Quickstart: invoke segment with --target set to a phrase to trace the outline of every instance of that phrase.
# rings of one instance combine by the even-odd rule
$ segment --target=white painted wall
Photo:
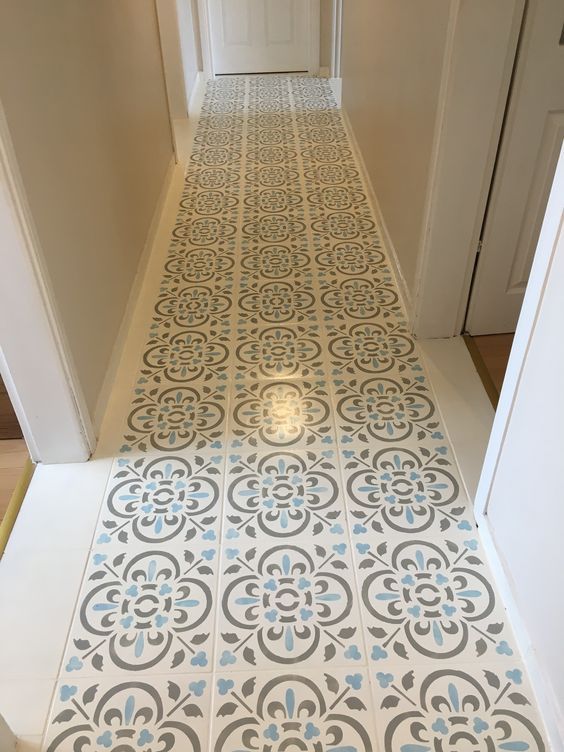
[[[334,0],[320,0],[320,68],[330,68],[331,62],[331,52],[333,28],[332,29],[333,13],[333,4]]]
[[[564,498],[560,475],[564,453],[564,393],[561,387],[561,375],[564,371],[564,347],[562,337],[564,314],[564,153],[563,149],[536,253],[495,420],[476,502],[477,512],[486,511],[485,523],[502,564],[517,616],[516,629],[552,735],[552,750],[564,750],[564,651],[562,645],[564,622],[562,535],[564,527]]]
[[[16,748],[16,738],[0,714],[0,752],[15,752]]]
[[[409,290],[414,291],[419,249],[426,207],[427,189],[429,181],[450,5],[450,0],[352,0],[343,4],[343,47],[342,56],[343,106],[347,113],[377,197]]]
[[[154,0],[99,0],[95,2],[21,0],[0,5],[0,91],[13,144],[58,311],[90,415],[94,412],[172,153],[172,145]]]
[[[198,73],[202,70],[198,10],[196,0],[176,0],[176,4],[183,66],[186,95],[187,102],[190,102],[197,81]]]

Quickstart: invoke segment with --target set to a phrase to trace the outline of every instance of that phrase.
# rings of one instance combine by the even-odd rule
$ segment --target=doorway
[[[315,75],[319,70],[320,22],[320,0],[207,0],[207,16],[209,20],[209,39],[213,73],[217,75],[289,72],[308,72]]]
[[[5,517],[12,495],[20,477],[24,470],[28,459],[28,453],[23,434],[6,388],[0,376],[0,525]]]
[[[564,135],[564,15],[561,0],[529,0],[525,6],[520,35],[493,178],[488,200],[464,329],[467,334],[471,352],[489,394],[499,395],[520,311]]]

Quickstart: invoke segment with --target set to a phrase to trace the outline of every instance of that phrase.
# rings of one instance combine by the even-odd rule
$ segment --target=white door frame
[[[209,0],[198,0],[198,12],[200,24],[200,37],[204,75],[207,78],[214,78],[216,74],[214,68],[210,13],[209,8]],[[309,74],[314,75],[319,74],[320,42],[320,0],[307,0],[309,7],[309,36],[310,40],[309,65]]]
[[[412,330],[419,338],[446,338],[460,334],[463,326],[474,265],[495,161],[526,0],[452,0],[451,7],[430,174],[426,212],[420,244],[419,261],[414,291],[408,303]]]
[[[96,442],[91,418],[86,406],[68,347],[59,321],[35,228],[28,206],[3,108],[0,103],[0,269],[0,370],[27,444],[32,460],[47,463],[79,462],[88,460]]]
[[[334,79],[341,77],[341,61],[342,39],[342,26],[343,4],[343,0],[333,0],[332,7],[332,41],[331,54],[330,77]]]

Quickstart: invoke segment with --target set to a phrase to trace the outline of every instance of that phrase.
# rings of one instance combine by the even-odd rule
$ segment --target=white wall
[[[202,69],[201,62],[201,57],[197,0],[176,0],[179,31],[187,102],[189,102],[197,80],[198,72]]]
[[[333,13],[333,0],[320,0],[320,68],[330,68],[331,64],[332,31]]]
[[[445,48],[451,0],[352,0],[344,3],[342,67],[343,89],[343,106],[348,115],[365,162],[409,290],[413,293],[425,212]]]
[[[0,5],[0,91],[10,133],[59,313],[90,414],[94,412],[172,152],[171,137],[154,0],[98,0],[94,2],[18,0]]]
[[[16,738],[0,714],[0,752],[15,752],[16,748]]]
[[[562,324],[564,320],[564,154],[563,150],[536,254],[495,421],[477,502],[479,506],[488,501],[486,522],[503,565],[525,638],[521,640],[553,734],[553,750],[564,750],[564,650],[562,644],[564,617],[562,546],[564,523],[564,494],[561,476],[564,452],[564,393],[561,387],[564,359]]]

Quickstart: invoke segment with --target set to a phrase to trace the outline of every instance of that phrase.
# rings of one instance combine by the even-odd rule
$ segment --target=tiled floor
[[[44,747],[50,752],[90,749],[201,752],[445,752],[546,750],[525,673],[484,559],[471,510],[414,343],[403,322],[401,304],[347,135],[325,80],[275,77],[224,78],[209,84],[180,208],[123,430],[112,448],[115,458],[61,668]]]

